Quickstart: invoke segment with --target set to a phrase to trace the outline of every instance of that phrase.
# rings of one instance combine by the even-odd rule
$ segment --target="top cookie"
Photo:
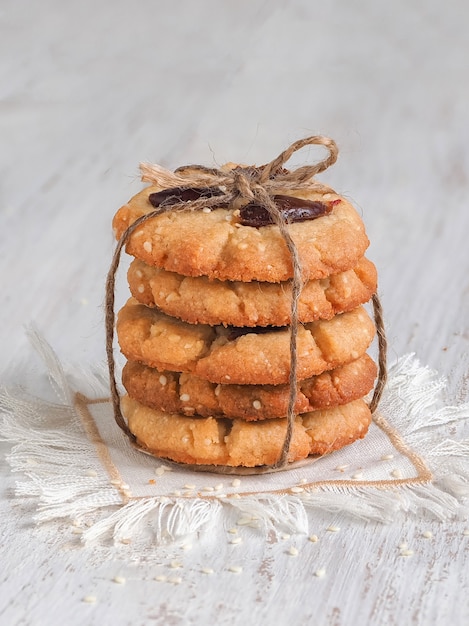
[[[216,208],[207,210],[176,212],[170,210],[141,224],[130,237],[126,246],[127,252],[148,264],[187,276],[205,276],[222,280],[277,282],[288,280],[293,274],[291,256],[276,224],[257,227],[240,224],[239,211],[227,208]],[[317,191],[294,190],[290,195],[299,198],[330,204],[332,208],[329,213],[316,219],[293,223],[288,226],[290,234],[298,250],[305,280],[318,279],[353,268],[369,246],[362,220],[349,202],[334,193],[321,194]],[[151,186],[144,189],[118,210],[113,221],[115,236],[119,239],[127,228],[138,218],[154,209],[149,200],[150,194],[160,191],[161,187]]]

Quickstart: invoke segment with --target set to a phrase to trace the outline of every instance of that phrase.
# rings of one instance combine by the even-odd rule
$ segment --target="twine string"
[[[211,197],[171,204],[162,203],[158,208],[139,217],[122,234],[115,249],[106,281],[105,319],[106,335],[106,350],[110,380],[111,400],[116,423],[135,444],[136,438],[131,432],[121,411],[119,391],[116,380],[114,354],[115,303],[115,280],[120,261],[122,251],[132,234],[141,224],[168,211],[195,211],[222,205],[242,206],[254,200],[267,210],[273,222],[277,225],[290,254],[294,274],[290,280],[292,290],[289,351],[290,352],[289,395],[286,433],[279,458],[273,465],[258,469],[258,473],[282,469],[287,465],[296,415],[295,410],[297,395],[297,360],[298,304],[303,286],[301,261],[295,244],[289,232],[287,223],[271,197],[276,194],[286,193],[290,190],[308,189],[323,192],[333,192],[331,188],[311,179],[318,173],[324,171],[337,160],[338,148],[333,140],[322,136],[313,136],[296,141],[271,162],[259,167],[238,167],[226,170],[196,165],[183,166],[172,172],[158,165],[141,164],[142,181],[160,185],[164,189],[183,187],[214,187],[223,193]],[[371,413],[376,410],[386,382],[386,342],[381,304],[376,293],[373,297],[373,307],[379,347],[379,373],[370,407]],[[327,157],[312,165],[304,166],[290,172],[282,168],[295,152],[309,145],[323,145],[328,151]],[[219,466],[211,471],[232,473],[234,468]]]
[[[372,398],[369,404],[369,407],[372,414],[375,412],[378,406],[387,381],[387,341],[385,331],[382,305],[376,292],[372,297],[373,312],[378,342],[378,376]]]

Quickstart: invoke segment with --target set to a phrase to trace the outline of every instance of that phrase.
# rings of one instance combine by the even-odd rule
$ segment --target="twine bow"
[[[115,297],[115,278],[122,250],[131,235],[142,223],[167,211],[193,211],[228,205],[232,208],[239,208],[253,201],[265,208],[273,222],[277,225],[291,256],[293,266],[290,335],[290,369],[289,382],[290,390],[287,414],[287,428],[281,453],[276,463],[265,468],[256,468],[253,472],[259,473],[281,469],[287,465],[295,418],[295,407],[297,396],[297,357],[296,348],[298,329],[298,304],[303,285],[301,263],[296,246],[291,237],[285,219],[273,199],[273,195],[289,195],[289,191],[305,189],[324,193],[333,192],[331,188],[313,180],[314,176],[334,164],[338,156],[338,147],[332,139],[321,136],[311,136],[294,142],[274,160],[262,166],[245,166],[210,168],[200,165],[182,166],[172,172],[158,165],[144,163],[140,165],[142,181],[156,184],[163,189],[193,188],[214,190],[214,195],[190,201],[175,201],[174,197],[163,200],[158,207],[135,220],[122,235],[116,247],[106,282],[106,350],[110,377],[111,395],[115,419],[120,427],[134,443],[136,438],[129,429],[120,409],[120,398],[116,381],[113,348],[115,317],[114,311]],[[369,408],[373,413],[379,402],[387,378],[386,361],[386,341],[381,307],[378,296],[374,293],[373,306],[379,349],[379,376]],[[324,146],[328,151],[328,156],[319,162],[289,171],[283,167],[295,152],[309,145]],[[223,466],[210,470],[223,472]],[[226,468],[227,472],[232,473],[234,468]]]

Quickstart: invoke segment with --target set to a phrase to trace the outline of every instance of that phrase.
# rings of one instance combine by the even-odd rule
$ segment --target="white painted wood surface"
[[[39,3],[3,0],[0,6],[0,251],[2,287],[0,364],[3,382],[21,382],[40,389],[43,375],[25,339],[23,325],[34,322],[64,361],[85,364],[104,359],[103,285],[113,247],[110,223],[115,210],[138,189],[137,162],[148,159],[172,167],[191,162],[222,163],[228,160],[250,163],[268,162],[294,139],[317,132],[334,137],[342,150],[338,164],[321,178],[348,196],[361,208],[371,241],[369,256],[377,263],[392,358],[413,350],[422,361],[448,377],[448,403],[468,401],[469,329],[469,263],[467,245],[469,226],[469,82],[468,5],[464,0],[404,2],[279,0],[122,1],[44,0]],[[103,564],[89,551],[78,548],[69,523],[62,530],[70,535],[70,548],[59,550],[25,518],[18,525],[12,493],[14,482],[2,455],[0,618],[1,625],[108,624],[319,624],[341,626],[360,624],[469,624],[469,537],[462,533],[469,524],[410,519],[402,525],[383,526],[325,514],[317,519],[317,544],[302,536],[264,543],[245,530],[242,544],[231,546],[226,528],[187,547],[157,548],[151,563],[133,562],[125,550]],[[402,541],[415,553],[407,558],[398,554]],[[297,557],[287,554],[291,544],[300,550]],[[240,575],[229,571],[231,565],[244,567]],[[324,530],[332,524],[341,528],[338,534]],[[170,568],[173,559],[183,562],[183,568]],[[83,602],[84,596],[96,596],[94,605]],[[125,578],[125,584],[112,581],[116,575]]]

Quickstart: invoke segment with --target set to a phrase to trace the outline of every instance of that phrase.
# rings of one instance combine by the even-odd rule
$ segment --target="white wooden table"
[[[279,0],[110,2],[44,0],[38,4],[4,0],[0,7],[0,251],[2,287],[0,364],[4,383],[22,383],[40,391],[44,376],[25,338],[24,325],[34,322],[64,361],[86,365],[104,360],[103,286],[114,244],[110,224],[114,211],[140,188],[137,172],[138,161],[153,161],[172,168],[185,163],[266,162],[299,137],[319,133],[332,136],[342,149],[338,164],[321,178],[352,199],[361,210],[371,242],[369,254],[381,272],[379,289],[385,310],[391,358],[410,352],[448,378],[447,399],[451,404],[469,400],[469,292],[467,238],[469,230],[469,46],[467,36],[468,5],[464,0],[404,2]],[[463,532],[469,522],[446,523],[410,518],[402,524],[359,523],[339,514],[316,517],[317,545],[300,536],[260,542],[246,530],[243,545],[229,545],[225,528],[197,543],[162,547],[148,564],[120,556],[102,563],[85,549],[54,549],[26,515],[19,524],[15,513],[14,480],[3,457],[9,447],[2,444],[0,616],[1,625],[110,624],[320,624],[342,626],[361,624],[469,624],[469,539]],[[402,559],[398,546],[405,541],[414,555]],[[235,575],[228,567],[242,565],[244,572]],[[341,528],[338,534],[324,530],[331,524]],[[297,558],[287,554],[291,545],[299,550]],[[71,532],[65,520],[62,532]]]

